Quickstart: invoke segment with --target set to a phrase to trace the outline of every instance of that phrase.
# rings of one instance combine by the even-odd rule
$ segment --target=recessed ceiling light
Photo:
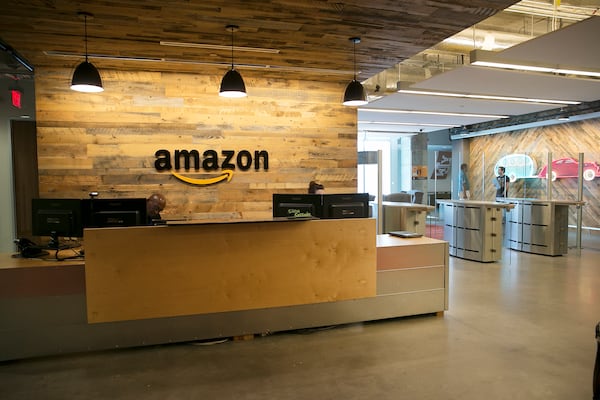
[[[361,111],[375,112],[386,113],[409,114],[429,115],[448,116],[459,116],[463,117],[484,118],[501,118],[503,119],[510,117],[505,115],[483,114],[466,113],[448,112],[431,111],[409,110],[381,109],[371,108],[362,108]]]
[[[359,120],[358,123],[361,124],[387,125],[412,126],[416,126],[437,127],[455,127],[460,125],[452,124],[427,123],[419,122],[394,122],[372,121],[363,121]]]
[[[473,50],[470,54],[470,65],[477,66],[524,71],[571,75],[593,77],[600,77],[600,70],[588,69],[583,69],[575,67],[556,65],[550,65],[532,64],[525,61],[510,60],[502,59],[497,53],[483,50]]]
[[[446,97],[463,98],[487,100],[507,101],[516,102],[536,103],[564,105],[575,105],[582,103],[579,101],[563,100],[545,99],[529,98],[506,96],[472,94],[463,93],[446,92],[423,90],[401,89],[397,93],[435,96]]]

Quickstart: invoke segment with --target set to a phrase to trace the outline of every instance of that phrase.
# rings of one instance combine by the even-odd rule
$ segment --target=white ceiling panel
[[[380,131],[405,132],[428,132],[446,129],[456,126],[460,126],[488,121],[498,118],[482,117],[450,116],[446,115],[429,115],[405,113],[383,113],[362,109],[358,111],[358,124],[359,130]]]
[[[522,60],[533,61],[543,64],[576,66],[597,69],[600,65],[600,51],[598,51],[598,40],[600,40],[600,16],[594,16],[574,24],[512,47],[498,53],[498,57],[510,60]]]
[[[477,94],[485,94],[535,98],[559,100],[588,101],[598,100],[600,96],[600,80],[593,79],[568,78],[561,76],[553,76],[548,74],[514,71],[472,66],[464,66],[435,76],[413,85],[413,88]],[[524,114],[524,112],[514,114]]]
[[[429,79],[414,84],[409,88],[436,91],[570,101],[591,102],[600,100],[600,79],[576,78],[547,74],[506,70],[465,65],[434,76]],[[559,104],[530,103],[457,98],[399,93],[394,93],[374,101],[359,109],[359,126],[365,130],[378,124],[367,124],[368,121],[376,121],[386,128],[393,129],[391,122],[410,123],[415,125],[396,128],[416,132],[427,132],[445,129],[444,127],[429,127],[425,124],[447,124],[455,126],[463,126],[490,121],[497,118],[478,118],[455,116],[441,116],[422,114],[399,114],[373,113],[368,110],[375,108],[398,110],[487,114],[514,116],[561,108]],[[600,39],[600,17],[592,17],[588,19],[497,53],[497,57],[512,61],[524,61],[536,64],[547,64],[596,69],[600,70],[600,53],[596,42]]]
[[[376,100],[361,108],[366,110],[370,108],[388,108],[404,110],[417,110],[437,112],[445,112],[468,113],[502,115],[519,115],[525,113],[541,111],[558,107],[560,107],[554,104],[528,103],[509,101],[487,100],[483,100],[463,98],[452,98],[446,97],[398,93],[394,93],[377,100]],[[458,88],[469,84],[467,83],[455,82],[450,84],[453,79],[462,79],[463,82],[468,79],[466,74],[453,74],[444,80],[450,81],[446,87],[454,86]],[[441,89],[437,86],[434,90],[457,91],[459,90]],[[504,95],[519,96],[516,94],[507,94]],[[438,76],[449,74],[454,71],[449,72]],[[489,91],[480,93],[490,94]],[[596,96],[600,92],[596,91]],[[470,91],[467,93],[476,93]],[[422,88],[419,84],[418,88]]]

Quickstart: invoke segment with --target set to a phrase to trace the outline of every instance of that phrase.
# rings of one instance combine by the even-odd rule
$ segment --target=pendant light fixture
[[[87,18],[93,18],[93,14],[86,12],[79,12],[78,15],[84,19],[85,33],[84,39],[85,43],[85,61],[79,64],[75,70],[72,77],[71,88],[73,90],[81,92],[95,93],[104,91],[100,75],[97,69],[92,63],[88,62],[87,35]]]
[[[223,97],[234,98],[239,98],[247,96],[245,85],[241,74],[234,68],[233,53],[234,48],[233,37],[233,33],[239,29],[239,26],[235,25],[227,25],[226,28],[231,34],[231,68],[224,76],[221,82],[219,95]]]
[[[343,105],[348,106],[359,106],[364,105],[368,103],[366,93],[364,88],[361,83],[356,80],[356,44],[361,42],[359,37],[353,37],[348,40],[353,41],[354,47],[354,77],[352,81],[347,85],[344,95]]]

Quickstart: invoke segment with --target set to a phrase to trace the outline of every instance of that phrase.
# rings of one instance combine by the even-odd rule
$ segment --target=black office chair
[[[422,204],[423,202],[424,192],[419,190],[410,190],[409,193],[411,193],[412,197],[412,203],[418,204]]]
[[[600,321],[596,326],[595,332],[597,344],[597,350],[594,370],[593,379],[593,400],[600,400]]]

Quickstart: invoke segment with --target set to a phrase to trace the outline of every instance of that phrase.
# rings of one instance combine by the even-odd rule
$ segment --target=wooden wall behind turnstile
[[[482,195],[482,173],[483,163],[482,154],[485,154],[485,191],[484,196],[486,200],[494,200],[495,190],[492,183],[495,163],[503,156],[515,153],[529,155],[536,161],[538,172],[547,162],[547,153],[551,152],[554,160],[567,157],[578,159],[579,152],[585,153],[585,161],[595,161],[600,163],[600,118],[521,130],[507,133],[477,137],[470,140],[470,167],[471,199],[480,200]],[[583,199],[586,203],[583,209],[583,226],[600,227],[600,177],[590,181],[584,181]],[[546,198],[546,180],[538,178],[520,179],[510,185],[509,197]],[[578,183],[576,178],[563,178],[553,182],[553,199],[577,200]],[[575,224],[576,207],[570,207],[569,224]]]

